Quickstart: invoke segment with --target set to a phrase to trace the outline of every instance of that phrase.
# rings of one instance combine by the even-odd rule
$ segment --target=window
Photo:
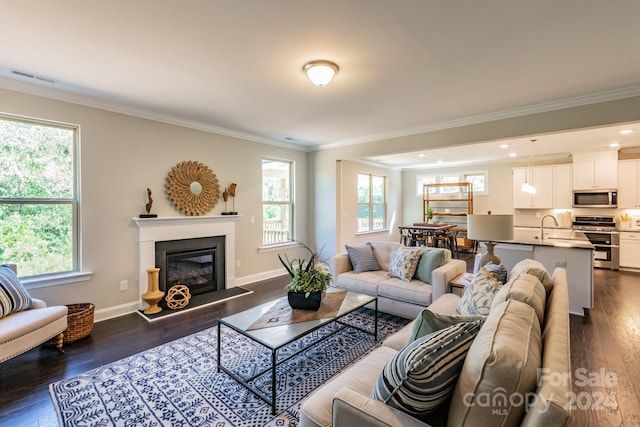
[[[16,262],[21,276],[32,276],[77,271],[79,266],[78,231],[79,210],[77,196],[76,173],[78,129],[72,126],[0,115],[0,262]]]
[[[386,177],[364,174],[358,174],[357,190],[358,208],[358,232],[376,231],[385,229],[386,223]]]
[[[417,189],[417,196],[423,196],[424,192],[424,185],[429,184],[435,184],[437,181],[435,175],[417,175],[416,178],[417,186],[416,191]],[[430,193],[434,193],[436,189],[432,188],[429,188]]]
[[[293,163],[288,161],[280,161],[268,159],[262,159],[262,195],[263,217],[263,244],[266,245],[285,243],[293,240],[293,205],[292,196],[293,192],[292,183]]]
[[[465,173],[464,176],[464,181],[472,183],[472,189],[475,195],[488,195],[488,187],[487,182],[488,174],[486,170],[481,172]]]
[[[455,183],[460,182],[460,178],[458,174],[454,175],[442,175],[440,178],[440,183],[447,184]],[[453,187],[442,187],[439,189],[441,193],[445,194],[452,193],[457,193],[458,189],[457,188],[452,186]]]
[[[417,185],[417,196],[423,196],[423,185],[426,184],[445,183],[468,182],[472,184],[474,195],[488,195],[488,171],[480,171],[450,174],[448,175],[416,175]],[[430,193],[440,192],[444,194],[457,191],[453,188],[444,187],[439,189],[435,188],[429,188]]]

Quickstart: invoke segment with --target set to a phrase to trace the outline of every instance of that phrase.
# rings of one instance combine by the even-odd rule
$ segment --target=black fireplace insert
[[[191,296],[225,289],[225,236],[207,237],[156,242],[155,249],[156,267],[160,268],[159,281],[159,289],[166,292],[173,286],[180,284],[188,286]]]

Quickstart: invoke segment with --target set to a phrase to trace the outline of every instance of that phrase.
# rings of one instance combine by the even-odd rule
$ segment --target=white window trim
[[[298,246],[295,236],[296,217],[295,214],[295,160],[270,157],[262,157],[262,160],[267,160],[289,164],[289,201],[285,202],[281,201],[274,201],[272,202],[261,200],[261,208],[266,204],[279,204],[288,205],[290,208],[290,221],[289,225],[290,229],[290,236],[291,240],[286,242],[280,242],[266,245],[261,237],[261,243],[257,250],[260,252],[268,252],[291,246]],[[263,173],[261,160],[261,193],[262,191],[262,185]],[[261,223],[264,228],[264,217],[261,217]]]
[[[74,232],[73,271],[52,273],[35,276],[28,276],[20,279],[27,289],[35,289],[68,284],[91,280],[93,272],[86,272],[82,271],[82,212],[80,180],[81,175],[80,164],[81,153],[80,134],[80,125],[4,113],[0,113],[0,118],[7,120],[19,121],[41,125],[46,125],[54,127],[62,127],[73,129],[75,133],[74,148],[74,163],[73,167],[75,176],[74,183],[74,198],[72,202],[74,206],[74,215],[76,218],[72,225]]]

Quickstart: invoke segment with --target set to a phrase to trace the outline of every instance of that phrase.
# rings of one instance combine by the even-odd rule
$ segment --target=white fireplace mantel
[[[147,269],[155,267],[155,242],[160,241],[165,241],[194,238],[220,236],[225,236],[225,264],[226,288],[235,287],[235,225],[240,217],[236,215],[217,215],[213,216],[168,217],[156,218],[132,218],[133,222],[137,225],[139,233],[139,278],[138,283],[140,308],[144,309],[145,304],[141,298],[147,289]]]

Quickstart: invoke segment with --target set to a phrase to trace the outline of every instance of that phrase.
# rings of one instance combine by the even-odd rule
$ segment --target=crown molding
[[[329,144],[319,145],[303,145],[275,140],[247,133],[155,112],[118,103],[102,101],[90,96],[77,94],[68,91],[20,81],[0,76],[0,88],[71,103],[136,117],[211,133],[274,146],[306,152],[325,150],[395,138],[402,137],[511,118],[616,100],[633,97],[640,96],[640,86],[636,86],[591,94],[474,116],[383,133],[359,137]]]
[[[126,115],[206,132],[274,146],[302,151],[311,151],[312,147],[269,139],[255,135],[173,116],[159,113],[118,103],[99,100],[94,97],[72,93],[63,90],[15,80],[0,76],[0,88],[70,103]]]
[[[540,113],[587,105],[633,97],[640,96],[640,85],[631,87],[585,95],[528,106],[479,115],[421,126],[351,139],[332,144],[326,144],[316,148],[319,150],[324,150],[365,143],[426,133],[465,126]]]

